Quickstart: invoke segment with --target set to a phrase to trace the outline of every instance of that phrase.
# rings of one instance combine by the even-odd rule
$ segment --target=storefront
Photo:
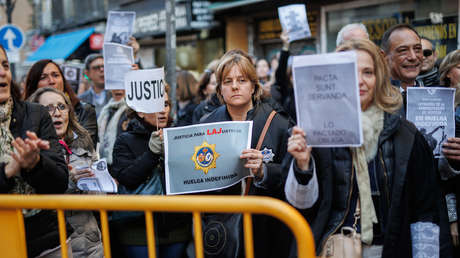
[[[223,45],[224,33],[215,21],[212,13],[209,9],[209,1],[194,0],[176,1],[175,11],[176,21],[176,58],[177,66],[184,69],[200,72],[204,70],[209,62],[223,54]],[[146,11],[146,8],[141,6],[128,6],[129,10],[136,11],[137,15],[135,25],[134,35],[138,40],[141,46],[140,55],[142,58],[142,65],[147,68],[166,65],[166,59],[165,37],[166,29],[166,13],[164,7],[164,2],[160,3],[156,2],[157,6],[156,11]]]
[[[388,28],[395,24],[402,23],[412,24],[420,35],[432,40],[438,52],[438,57],[441,58],[451,51],[457,49],[458,43],[458,37],[457,33],[458,27],[459,1],[445,0],[414,0],[410,1],[390,0],[366,0],[364,1],[351,1],[343,3],[333,4],[329,4],[321,6],[321,52],[329,52],[334,50],[336,43],[336,36],[341,27],[347,24],[361,22],[367,27],[370,37],[375,43],[379,44],[383,34]]]

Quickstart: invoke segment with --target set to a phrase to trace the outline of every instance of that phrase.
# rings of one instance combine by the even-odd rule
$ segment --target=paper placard
[[[165,99],[164,68],[157,68],[159,69],[137,70],[131,70],[125,74],[125,97],[127,105],[138,112],[149,113],[162,112],[165,107]]]
[[[426,87],[407,87],[407,109],[406,116],[407,120],[412,121],[425,138],[428,144],[433,151],[435,158],[442,157],[442,145],[449,137],[455,137],[455,121],[454,106],[455,88]]]
[[[363,141],[361,121],[361,112],[357,72],[357,59],[355,51],[315,55],[295,56],[293,62],[293,68],[294,88],[297,118],[299,126],[306,132],[308,145],[318,147],[356,147],[361,145]]]
[[[289,42],[305,38],[311,37],[311,32],[309,27],[305,5],[303,4],[293,4],[291,5],[283,6],[278,8],[278,13],[281,25],[284,31],[288,32],[289,36]]]
[[[132,65],[134,62],[133,51],[132,47],[114,43],[104,43],[103,48],[104,67],[104,71],[105,89],[108,90],[121,89],[125,89],[124,81],[124,77],[126,73],[132,69]]]
[[[129,40],[133,33],[136,15],[136,13],[132,11],[109,11],[108,16],[105,35],[104,38],[104,42],[109,42],[121,44],[128,44]]]
[[[117,185],[115,181],[111,176],[107,168],[107,163],[105,159],[101,159],[91,165],[91,170],[94,174],[94,177],[89,177],[78,179],[77,186],[80,190],[87,191],[108,192],[117,193]]]
[[[203,192],[221,189],[231,186],[239,182],[244,178],[250,175],[249,169],[244,168],[245,161],[239,158],[243,150],[250,148],[252,133],[252,121],[245,121],[243,122],[226,122],[203,124],[181,127],[164,129],[165,151],[165,163],[166,191],[168,195]]]

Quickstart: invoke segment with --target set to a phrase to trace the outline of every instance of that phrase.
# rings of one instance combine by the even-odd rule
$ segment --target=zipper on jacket
[[[384,160],[383,159],[383,155],[381,149],[379,150],[380,154],[379,156],[383,167],[384,177],[384,183],[385,193],[388,207],[387,205],[388,210],[390,206],[390,201],[388,185],[388,176],[387,171]]]
[[[354,175],[353,162],[353,158],[352,158],[351,167],[351,173],[350,190],[347,202],[347,208],[345,214],[345,215],[342,220],[336,228],[326,237],[324,241],[321,245],[321,252],[325,251],[323,250],[328,239],[337,232],[340,227],[342,226],[345,220],[350,209],[350,206],[353,188],[354,182]],[[353,157],[351,153],[351,158],[352,157]]]

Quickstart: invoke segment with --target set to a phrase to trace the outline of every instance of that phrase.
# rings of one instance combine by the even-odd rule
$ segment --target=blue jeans
[[[178,242],[180,243],[166,244],[157,246],[157,253],[159,258],[183,258],[187,244],[187,242]],[[147,246],[125,245],[123,247],[125,254],[126,258],[148,258],[148,250]]]

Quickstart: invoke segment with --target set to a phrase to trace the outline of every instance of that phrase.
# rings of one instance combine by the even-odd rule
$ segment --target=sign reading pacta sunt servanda
[[[164,68],[156,68],[158,69],[134,70],[127,72],[125,76],[125,96],[127,105],[138,112],[149,113],[162,112],[165,107],[165,95]]]

